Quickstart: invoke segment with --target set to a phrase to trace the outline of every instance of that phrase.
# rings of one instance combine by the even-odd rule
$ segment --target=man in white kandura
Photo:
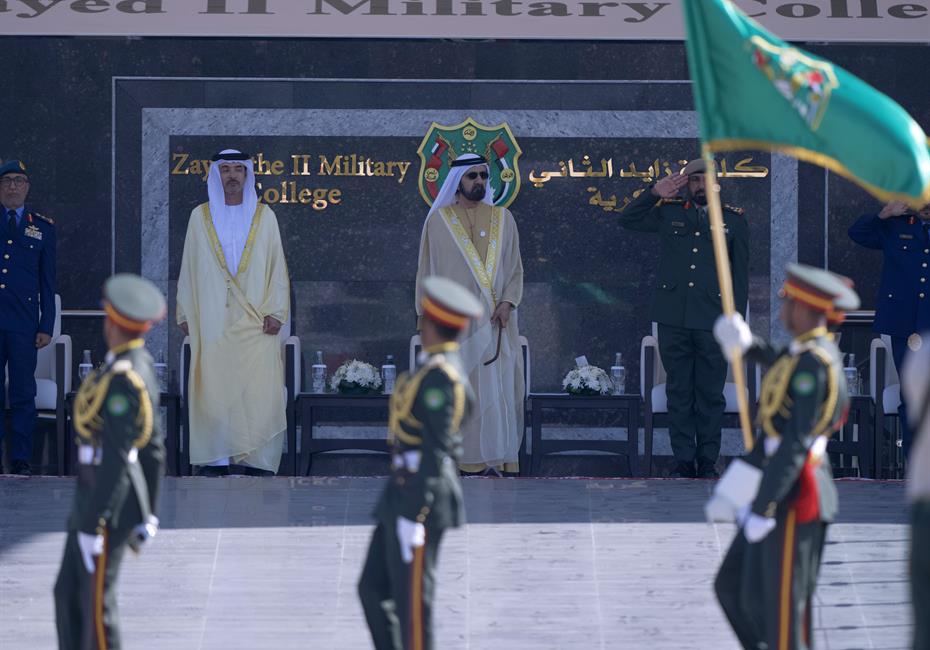
[[[249,156],[234,150],[225,150],[214,156],[207,180],[209,201],[194,208],[188,225],[178,283],[177,322],[191,340],[191,360],[189,383],[190,463],[201,466],[201,475],[214,476],[228,474],[230,465],[240,466],[245,473],[261,475],[278,471],[286,425],[283,368],[278,334],[289,313],[289,277],[275,213],[266,205],[259,203],[255,188],[253,163]]]
[[[466,472],[513,473],[519,472],[518,455],[524,431],[523,412],[524,386],[522,353],[519,338],[516,309],[521,302],[523,290],[523,270],[517,229],[513,216],[506,208],[493,206],[488,161],[476,154],[463,154],[455,160],[431,208],[422,231],[416,286],[416,306],[418,317],[422,317],[423,279],[432,275],[446,277],[466,287],[486,304],[486,315],[472,320],[461,340],[461,358],[476,396],[474,414],[462,425],[463,449],[459,468]]]

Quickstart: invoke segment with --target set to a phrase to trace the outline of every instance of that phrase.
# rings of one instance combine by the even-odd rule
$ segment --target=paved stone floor
[[[445,538],[439,564],[438,649],[729,649],[738,647],[712,595],[713,575],[734,531],[731,526],[710,526],[702,521],[701,507],[712,485],[705,481],[545,479],[469,479],[464,481],[469,523]],[[162,510],[163,530],[142,556],[127,557],[119,586],[125,648],[179,650],[350,649],[371,647],[354,590],[371,531],[369,515],[384,479],[368,478],[252,479],[166,479]],[[840,482],[841,518],[831,529],[815,607],[816,647],[834,650],[907,648],[911,628],[906,576],[907,527],[902,483]],[[9,650],[55,648],[51,589],[63,548],[63,527],[73,491],[70,478],[0,478],[0,649]]]

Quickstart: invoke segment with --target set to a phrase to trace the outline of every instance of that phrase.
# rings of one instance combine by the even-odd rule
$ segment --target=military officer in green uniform
[[[158,423],[159,389],[151,357],[144,346],[143,334],[167,313],[164,295],[149,281],[131,274],[118,274],[108,279],[104,288],[104,336],[109,349],[105,363],[82,382],[74,403],[74,425],[78,447],[78,480],[62,563],[54,590],[59,648],[65,650],[92,648],[114,650],[121,648],[115,586],[126,546],[136,551],[157,532],[156,506],[165,459],[163,436]]]
[[[726,404],[723,393],[728,366],[711,332],[715,319],[723,312],[709,224],[705,186],[705,163],[699,159],[686,164],[679,175],[664,177],[634,200],[620,215],[620,224],[630,230],[658,233],[662,246],[657,272],[658,285],[654,292],[651,319],[657,323],[659,352],[667,374],[666,386],[670,439],[676,463],[672,476],[687,478],[716,478],[716,464],[720,450],[722,419]],[[748,225],[742,209],[724,205],[723,217],[731,268],[735,305],[744,315],[748,297],[748,264],[749,252]],[[687,191],[684,199],[677,195],[682,189]]]
[[[470,319],[481,317],[483,307],[469,291],[449,279],[433,276],[424,281],[421,367],[411,375],[401,375],[391,398],[389,432],[392,449],[392,473],[374,513],[377,523],[357,589],[376,650],[427,650],[434,647],[431,610],[435,585],[435,569],[440,541],[446,528],[460,526],[464,521],[463,499],[456,465],[461,451],[460,425],[473,400],[460,359],[457,338]]]
[[[748,456],[731,463],[705,510],[710,521],[736,521],[741,526],[718,572],[715,587],[719,602],[744,648],[778,650],[809,649],[812,645],[812,599],[818,575],[827,526],[836,516],[838,500],[826,447],[829,438],[843,426],[849,407],[841,354],[826,326],[839,321],[845,311],[859,308],[859,300],[848,279],[815,267],[791,264],[782,292],[781,322],[794,337],[787,349],[777,350],[753,335],[739,314],[719,317],[713,332],[728,357],[735,348],[770,368],[763,380],[758,415],[762,433]]]

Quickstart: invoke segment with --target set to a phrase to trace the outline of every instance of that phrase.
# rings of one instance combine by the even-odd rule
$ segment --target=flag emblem
[[[817,130],[821,123],[832,93],[839,85],[832,65],[825,61],[819,61],[807,56],[795,48],[787,46],[781,46],[768,41],[758,34],[749,39],[748,44],[753,63],[768,79],[789,104],[793,107],[813,131]]]
[[[493,191],[493,204],[507,208],[517,196],[521,184],[518,162],[522,152],[507,123],[490,126],[481,125],[469,117],[462,123],[452,126],[444,126],[433,122],[417,150],[421,161],[418,183],[421,195],[428,205],[432,205],[450,168],[451,162],[464,153],[472,153],[483,156],[488,162],[490,173],[489,183]]]

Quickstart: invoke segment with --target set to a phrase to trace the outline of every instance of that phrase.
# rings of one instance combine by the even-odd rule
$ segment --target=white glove
[[[750,514],[744,525],[744,533],[747,540],[751,543],[757,543],[763,540],[776,526],[776,522],[774,518],[763,517],[756,514]]]
[[[148,519],[144,522],[139,524],[134,528],[129,540],[129,545],[134,551],[138,553],[146,542],[157,534],[159,527],[159,519],[153,515],[149,515]]]
[[[725,522],[732,522],[736,521],[736,507],[726,498],[715,493],[705,505],[704,509],[706,518],[708,523]]]
[[[102,535],[94,535],[81,532],[77,532],[77,540],[83,563],[88,573],[94,573],[96,558],[103,553],[104,547],[104,539]]]
[[[398,517],[396,523],[396,530],[403,562],[408,564],[412,561],[414,549],[421,547],[425,544],[425,526],[421,523],[410,520],[403,517]]]
[[[739,313],[735,312],[731,316],[722,315],[717,318],[713,328],[714,335],[721,347],[724,355],[728,360],[732,362],[732,353],[735,348],[739,348],[741,355],[752,345],[752,332]]]

